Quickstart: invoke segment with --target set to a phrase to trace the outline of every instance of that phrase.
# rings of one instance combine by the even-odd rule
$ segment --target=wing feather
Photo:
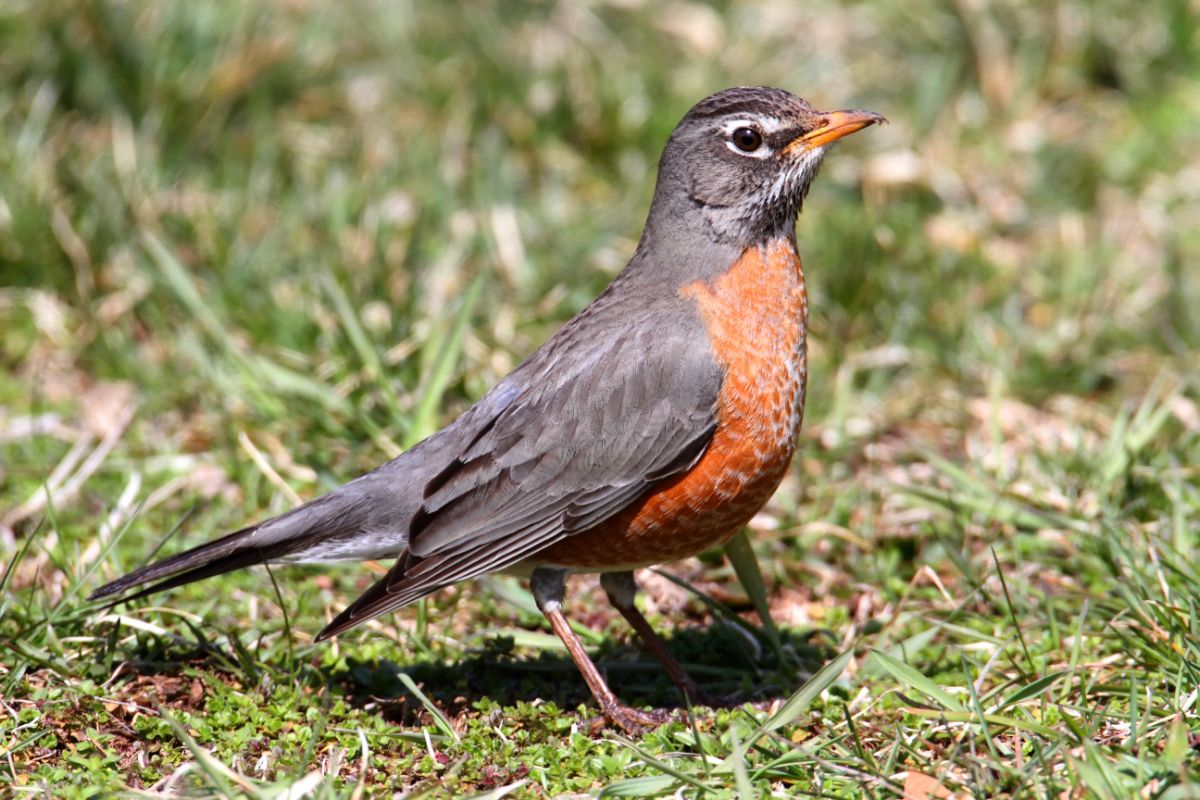
[[[572,352],[555,354],[553,370],[521,375],[526,388],[500,410],[479,435],[427,486],[425,499],[410,528],[409,552],[377,583],[332,622],[319,637],[326,638],[369,617],[401,607],[441,587],[515,564],[569,535],[593,528],[629,506],[658,483],[686,471],[702,456],[715,430],[722,373],[704,337],[630,332],[604,342],[579,340],[579,359]],[[643,331],[663,330],[661,326],[636,326]]]

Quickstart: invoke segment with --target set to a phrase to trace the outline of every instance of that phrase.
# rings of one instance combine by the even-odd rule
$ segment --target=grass
[[[0,795],[62,797],[147,793],[231,797],[491,796],[1200,797],[1200,734],[1200,270],[1200,24],[1187,0],[832,4],[472,3],[459,10],[417,4],[272,2],[163,3],[11,0],[0,7]],[[764,584],[750,580],[745,548],[707,555],[647,576],[649,612],[707,689],[732,701],[639,738],[588,733],[589,696],[520,584],[501,578],[448,589],[417,607],[316,647],[310,637],[374,577],[362,566],[249,570],[106,612],[82,599],[106,578],[324,492],[409,446],[465,408],[602,288],[633,250],[652,188],[654,160],[677,117],[710,90],[746,82],[784,85],[822,105],[879,109],[893,124],[850,140],[830,159],[797,226],[812,290],[810,407],[793,471],[749,532]],[[638,704],[680,704],[589,579],[572,584],[570,613],[625,698]]]

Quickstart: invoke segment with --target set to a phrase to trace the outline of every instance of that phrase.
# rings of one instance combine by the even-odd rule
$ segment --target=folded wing
[[[656,337],[655,326],[631,326],[628,333],[573,348],[569,336],[561,344],[572,352],[546,354],[555,367],[537,375],[537,360],[509,378],[525,388],[491,418],[473,427],[478,432],[429,484],[409,530],[409,546],[387,575],[338,616],[317,638],[326,638],[374,616],[408,604],[444,586],[508,567],[571,535],[595,527],[650,491],[655,485],[689,469],[705,451],[715,429],[722,373],[704,337]]]

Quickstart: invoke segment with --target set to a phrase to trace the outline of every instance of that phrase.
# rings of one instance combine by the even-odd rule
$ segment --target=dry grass
[[[137,787],[179,795],[270,796],[286,785],[321,796],[476,793],[730,796],[1195,797],[1200,479],[1200,273],[1200,100],[1195,9],[1183,0],[1134,7],[1115,2],[752,3],[471,4],[465,8],[260,2],[200,6],[90,0],[49,3],[0,4],[0,786],[20,795],[86,796]],[[586,693],[518,583],[500,579],[444,591],[419,610],[382,619],[325,647],[309,637],[374,576],[370,569],[249,571],[107,613],[80,598],[161,546],[171,552],[318,494],[409,446],[478,397],[602,287],[633,250],[665,134],[691,102],[721,86],[746,83],[781,84],[822,104],[880,109],[893,122],[831,157],[797,229],[812,285],[812,379],[805,433],[792,474],[750,528],[778,634],[755,617],[753,595],[718,553],[669,568],[700,594],[650,574],[647,606],[709,689],[743,706],[705,713],[634,742],[584,733]],[[586,579],[578,582],[570,609],[627,697],[641,703],[678,702]]]

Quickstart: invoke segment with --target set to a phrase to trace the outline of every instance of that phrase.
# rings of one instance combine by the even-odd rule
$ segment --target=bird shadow
[[[237,675],[242,684],[257,684],[266,672],[285,674],[340,696],[355,706],[375,708],[386,720],[409,727],[430,721],[425,702],[408,689],[402,676],[408,677],[441,712],[452,719],[479,709],[485,699],[491,707],[552,703],[561,710],[596,705],[576,666],[565,651],[553,650],[530,655],[528,649],[516,647],[512,638],[501,635],[482,639],[480,648],[448,658],[432,655],[400,664],[385,657],[361,659],[350,656],[339,662],[328,663],[307,648],[277,653],[261,662],[234,636],[219,645],[195,629],[196,639],[181,637],[138,637],[138,643],[120,655],[132,676],[162,678],[184,674],[186,668],[200,667]],[[781,629],[778,653],[761,632],[719,620],[705,627],[677,629],[664,641],[716,707],[734,707],[745,703],[764,704],[789,695],[836,653],[825,631]],[[623,640],[604,638],[591,655],[621,701],[636,707],[650,706],[670,711],[688,708],[688,702],[653,657],[638,648],[636,639]]]
[[[438,709],[451,718],[478,708],[482,699],[505,707],[534,702],[555,704],[559,709],[573,709],[584,703],[594,707],[594,701],[575,664],[564,651],[542,652],[532,658],[517,652],[510,637],[487,639],[481,650],[451,661],[432,659],[418,661],[401,666],[387,659],[347,660],[345,670],[331,678],[340,692],[357,705],[376,704],[387,720],[411,726],[425,719],[426,705],[406,687],[400,675],[406,675]],[[665,643],[717,707],[732,707],[747,703],[763,704],[788,695],[835,654],[818,631],[780,631],[784,665],[766,640],[730,624],[715,624],[707,627],[676,630]],[[628,705],[674,710],[687,708],[688,702],[653,657],[639,650],[635,643],[605,639],[591,655],[618,697]]]

